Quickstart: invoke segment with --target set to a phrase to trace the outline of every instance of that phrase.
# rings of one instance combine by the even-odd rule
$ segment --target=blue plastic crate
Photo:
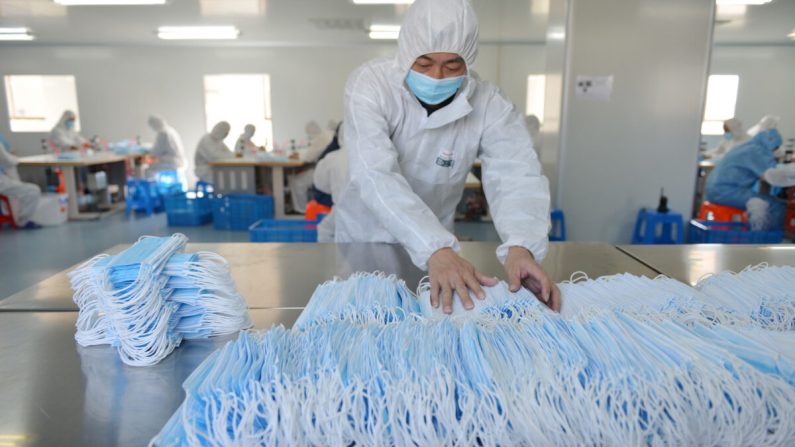
[[[176,193],[165,196],[165,205],[167,217],[168,226],[198,226],[206,224],[212,221],[212,204],[210,196],[202,193],[188,192],[190,193]]]
[[[163,198],[158,190],[156,181],[148,179],[142,179],[130,177],[127,181],[125,198],[126,202],[125,215],[129,217],[132,212],[144,212],[148,215],[163,211]]]
[[[248,230],[251,225],[262,219],[273,219],[273,200],[272,196],[263,195],[241,194],[227,194],[225,195],[217,195],[212,201],[214,229],[223,230]]]
[[[317,242],[317,226],[320,220],[315,221],[295,220],[281,220],[263,219],[253,224],[249,229],[251,242]]]
[[[712,243],[735,244],[766,244],[781,243],[783,239],[783,231],[754,231],[750,230],[748,225],[740,222],[703,221],[694,219],[690,221],[688,238],[690,243]]]

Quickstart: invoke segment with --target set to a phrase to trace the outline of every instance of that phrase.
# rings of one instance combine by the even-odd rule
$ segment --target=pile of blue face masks
[[[123,362],[131,365],[142,366],[155,364],[172,352],[185,339],[199,339],[236,332],[251,326],[244,300],[237,292],[226,261],[215,253],[181,253],[188,239],[182,234],[175,234],[170,237],[142,237],[128,249],[115,256],[98,255],[68,274],[74,293],[73,299],[79,308],[79,313],[75,338],[81,346],[108,344],[117,348]]]
[[[243,332],[238,339],[212,354],[185,382],[186,400],[151,444],[156,445],[616,445],[790,445],[795,437],[795,331],[768,328],[746,304],[749,298],[732,293],[715,300],[709,293],[666,278],[652,279],[621,275],[593,280],[581,278],[562,284],[563,313],[552,313],[525,289],[513,295],[504,283],[486,289],[486,300],[476,301],[476,310],[446,316],[431,308],[425,285],[415,297],[399,279],[380,275],[357,274],[349,279],[320,285],[292,330],[279,326],[264,332]],[[795,269],[775,272],[779,281],[795,282]],[[710,280],[722,282],[720,274]]]

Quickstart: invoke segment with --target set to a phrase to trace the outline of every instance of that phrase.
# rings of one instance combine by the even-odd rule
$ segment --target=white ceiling
[[[241,31],[241,38],[233,45],[292,45],[323,44],[336,45],[370,43],[366,30],[371,23],[386,24],[400,24],[408,5],[355,5],[349,0],[169,0],[165,6],[80,6],[64,7],[47,0],[0,0],[0,26],[22,26],[30,28],[37,38],[29,44],[142,44],[171,45],[179,43],[159,41],[155,35],[156,27],[164,25],[236,25]],[[481,40],[487,42],[545,42],[548,0],[473,0],[480,20]]]
[[[371,24],[399,24],[408,6],[382,5],[354,5],[351,0],[170,0],[162,6],[66,7],[55,4],[52,0],[0,0],[0,26],[22,26],[30,28],[36,36],[36,40],[22,45],[63,44],[154,45],[179,45],[184,43],[158,41],[154,31],[160,25],[204,25],[233,24],[241,30],[241,38],[230,45],[340,45],[372,43],[364,29]],[[544,43],[549,0],[472,0],[479,16],[482,42],[515,42]],[[757,44],[762,43],[795,44],[786,35],[795,29],[795,0],[775,0],[767,5],[747,7],[744,14],[718,14],[714,41],[721,44]]]
[[[725,12],[720,7],[716,16],[717,22],[714,34],[715,43],[727,44],[731,43],[746,44],[778,43],[795,44],[787,35],[795,30],[795,0],[774,0],[773,2],[763,5],[746,7],[744,14],[733,13],[729,11]]]

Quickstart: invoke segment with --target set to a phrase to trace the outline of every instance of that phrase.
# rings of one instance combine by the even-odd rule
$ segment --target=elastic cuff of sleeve
[[[548,239],[542,239],[544,240],[532,242],[524,240],[520,240],[514,241],[510,240],[502,244],[497,248],[496,252],[498,260],[503,264],[505,263],[510,247],[517,246],[525,248],[532,254],[536,262],[542,262],[548,251]]]

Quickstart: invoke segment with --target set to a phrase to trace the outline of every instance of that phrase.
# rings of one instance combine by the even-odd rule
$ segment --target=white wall
[[[785,139],[795,137],[795,45],[781,46],[729,46],[717,45],[713,48],[710,74],[738,74],[740,78],[736,114],[747,128],[758,122],[761,117],[768,114],[781,116],[779,129]]]
[[[160,114],[181,133],[190,162],[196,144],[204,131],[203,75],[225,73],[267,73],[271,75],[272,105],[275,142],[284,142],[292,138],[304,138],[304,123],[313,118],[323,125],[330,119],[342,118],[343,87],[350,71],[369,59],[395,53],[396,44],[342,47],[304,48],[145,47],[7,46],[0,48],[0,74],[71,74],[76,76],[79,109],[83,134],[89,137],[96,134],[113,141],[140,135],[144,141],[151,141],[152,135],[145,122],[150,113]],[[542,72],[544,64],[543,45],[509,45],[503,50],[495,45],[482,45],[476,67],[482,78],[503,85],[522,111],[525,106],[526,76],[532,72]],[[5,95],[1,92],[0,129],[22,155],[39,153],[44,133],[10,133]]]
[[[688,217],[692,205],[699,136],[711,41],[713,0],[573,0],[568,32],[569,70],[564,104],[563,141],[560,165],[559,204],[567,215],[568,233],[573,240],[590,240],[620,243],[629,241],[638,208],[656,205],[660,189],[664,187],[672,208]],[[590,102],[576,99],[574,89],[576,75],[614,75],[614,85],[610,102]]]

